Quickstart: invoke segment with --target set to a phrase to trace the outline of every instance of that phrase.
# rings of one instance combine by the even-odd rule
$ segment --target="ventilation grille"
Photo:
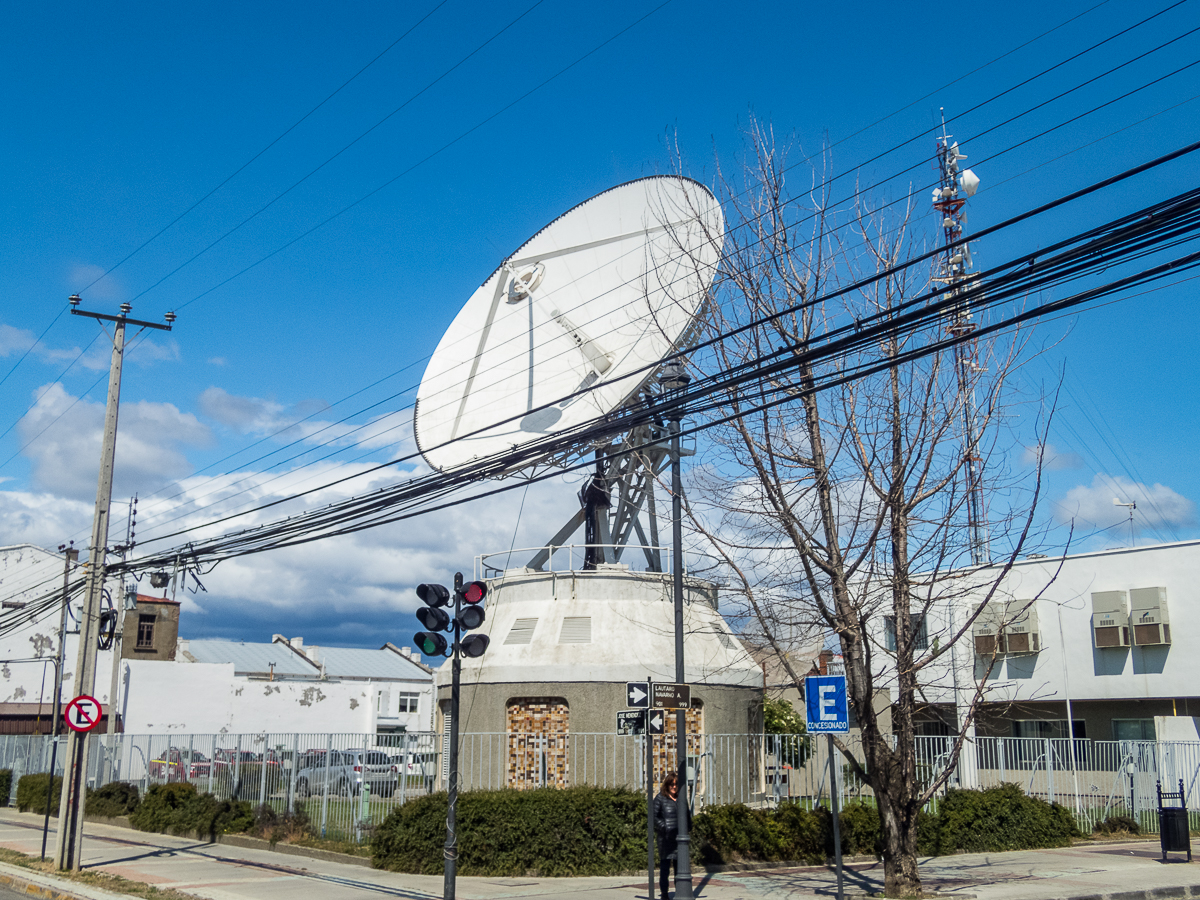
[[[729,650],[738,650],[737,645],[731,636],[723,631],[719,631],[717,632],[719,640],[723,647]]]
[[[538,618],[517,618],[505,641],[505,645],[527,645],[531,643],[533,634],[537,624]]]
[[[579,644],[591,642],[591,616],[587,617],[564,617],[559,640],[559,644]]]

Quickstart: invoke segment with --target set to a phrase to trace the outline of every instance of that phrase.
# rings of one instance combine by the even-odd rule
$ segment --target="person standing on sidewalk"
[[[669,773],[663,780],[659,794],[655,797],[653,807],[653,816],[658,845],[660,881],[660,895],[663,900],[668,900],[670,883],[669,873],[673,866],[677,876],[678,859],[677,842],[679,814],[688,814],[687,803],[678,801],[679,780],[676,773]]]

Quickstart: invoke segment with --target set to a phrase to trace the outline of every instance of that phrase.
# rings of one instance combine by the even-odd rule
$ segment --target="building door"
[[[569,786],[569,706],[562,698],[521,698],[510,700],[506,708],[507,752],[507,786],[519,789],[534,789],[544,787],[564,788]]]

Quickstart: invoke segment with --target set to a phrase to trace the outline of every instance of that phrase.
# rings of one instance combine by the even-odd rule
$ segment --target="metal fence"
[[[143,793],[153,784],[184,781],[221,799],[234,798],[280,811],[305,811],[320,836],[360,842],[393,810],[417,796],[445,788],[447,739],[429,732],[400,734],[98,735],[89,740],[88,785],[94,788],[115,780],[136,784]],[[978,738],[966,747],[946,786],[984,788],[1015,782],[1025,793],[1068,806],[1086,831],[1109,815],[1131,815],[1148,832],[1158,831],[1156,782],[1173,789],[1182,778],[1194,825],[1200,825],[1200,743],[1100,741],[1028,738]],[[498,733],[461,735],[460,772],[462,790],[592,785],[646,790],[646,737],[590,733],[547,735]],[[768,806],[790,801],[813,807],[828,802],[830,770],[825,742],[809,738],[772,735],[691,735],[686,753],[696,807],[734,803]],[[53,739],[48,736],[1,735],[0,767],[14,770],[13,797],[20,775],[49,771]],[[921,737],[917,739],[917,773],[921,784],[929,785],[949,767],[953,738]],[[871,789],[854,777],[852,767],[840,757],[832,769],[842,798],[872,802]],[[678,765],[673,735],[654,739],[652,755],[653,783]],[[60,745],[54,770],[61,775],[64,753]],[[861,747],[851,743],[853,754],[861,761]]]

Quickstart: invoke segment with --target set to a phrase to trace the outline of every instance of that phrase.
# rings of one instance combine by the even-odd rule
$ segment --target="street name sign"
[[[652,686],[652,698],[651,707],[659,709],[683,709],[690,708],[690,686],[686,684],[660,683],[655,682]]]
[[[95,698],[88,695],[80,695],[71,700],[67,705],[64,711],[64,718],[69,728],[77,732],[87,732],[97,727],[100,723],[102,712],[101,704]]]
[[[616,735],[640,735],[645,733],[646,727],[646,710],[642,709],[618,711],[616,715]]]
[[[826,675],[824,676],[810,676],[805,679],[806,725],[809,733],[845,734],[849,732],[846,680],[844,675]]]
[[[634,708],[645,708],[649,706],[649,688],[646,682],[639,683],[626,683],[626,692],[627,706]]]

